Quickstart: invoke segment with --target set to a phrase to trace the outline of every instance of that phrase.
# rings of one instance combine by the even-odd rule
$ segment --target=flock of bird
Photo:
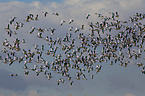
[[[34,44],[34,50],[26,50],[19,45],[29,43],[26,39],[16,38],[11,44],[6,37],[3,43],[3,47],[4,47],[1,51],[7,55],[5,57],[0,56],[0,60],[4,63],[9,64],[9,67],[15,63],[19,63],[23,64],[24,72],[25,75],[28,75],[31,71],[35,72],[37,76],[43,72],[45,76],[49,81],[55,74],[60,74],[61,77],[57,80],[57,84],[63,83],[68,80],[72,86],[74,78],[78,80],[82,79],[87,80],[88,79],[86,73],[88,73],[92,80],[97,73],[101,70],[104,63],[111,64],[109,65],[118,64],[125,67],[133,60],[138,60],[145,52],[145,26],[140,22],[145,18],[145,14],[137,13],[133,16],[127,21],[123,21],[119,20],[119,12],[109,12],[110,16],[103,16],[102,14],[96,13],[97,18],[100,18],[102,22],[95,21],[95,23],[91,22],[88,22],[89,30],[88,34],[86,36],[85,29],[85,24],[80,25],[80,27],[74,29],[74,26],[70,27],[67,31],[68,31],[63,38],[59,37],[55,38],[51,37],[57,32],[57,28],[43,28],[31,27],[30,31],[26,32],[26,34],[33,34],[37,32],[36,38],[43,40],[48,43],[48,45],[40,44]],[[35,17],[33,14],[28,14],[23,22],[16,22],[17,17],[12,17],[7,25],[5,29],[10,38],[14,35],[17,35],[17,31],[21,28],[25,26],[25,22],[38,21],[39,19],[38,13]],[[142,67],[142,73],[145,74],[145,65],[141,61],[135,63],[138,67]],[[60,27],[65,26],[62,24],[67,23],[65,20],[60,20]],[[85,20],[89,20],[91,18],[91,14],[86,14]],[[41,13],[44,14],[44,18],[47,18],[48,13],[49,12],[45,11]],[[71,25],[76,20],[71,19],[67,22]],[[56,13],[52,13],[52,15],[58,16],[62,15],[57,12]],[[44,37],[43,33],[52,33]],[[18,74],[10,74],[10,76],[18,76]],[[10,26],[15,26],[13,31]],[[21,53],[20,56],[17,56],[17,53]],[[130,22],[130,26],[126,25]],[[56,34],[61,34],[60,32]],[[142,61],[145,59],[144,57]],[[52,59],[49,58],[52,57]],[[33,36],[35,35],[30,35]]]

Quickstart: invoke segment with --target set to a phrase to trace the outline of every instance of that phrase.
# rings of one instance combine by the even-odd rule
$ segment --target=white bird
[[[35,18],[35,20],[38,20],[38,13]]]
[[[48,13],[46,10],[45,12],[41,12],[44,13],[44,17],[45,15],[45,18]]]
[[[38,32],[37,36],[38,38],[42,38],[42,33],[40,32]]]
[[[92,15],[88,14],[84,14],[86,15],[86,19],[90,18],[88,17]]]
[[[111,17],[114,21],[115,19],[114,16],[115,18],[115,13],[111,12],[109,12],[112,16]]]
[[[9,23],[5,29],[10,30],[10,26]]]
[[[79,31],[80,29],[79,28],[75,28],[75,33]]]
[[[41,48],[42,52],[44,49],[44,45],[42,45]]]
[[[51,30],[51,34],[54,34],[54,31],[57,29],[52,28],[48,28]]]
[[[70,24],[75,20],[72,19],[70,19],[69,24]]]
[[[119,17],[118,11],[117,13],[116,11],[115,17]]]
[[[36,28],[35,27],[31,27],[31,29],[28,33],[32,34]]]
[[[81,27],[82,30],[84,30],[84,23]]]
[[[71,27],[67,30],[72,31],[73,27]]]
[[[61,27],[63,24],[64,23],[67,21],[61,20],[60,25]]]
[[[25,73],[25,75],[28,75],[29,73],[30,72],[26,70]]]
[[[72,79],[71,81],[70,79],[70,85],[74,84],[73,83]]]
[[[53,13],[54,15],[59,16],[59,14],[60,13],[57,12]]]
[[[14,76],[14,74],[10,74],[10,76]]]
[[[22,39],[21,43],[22,41],[22,43],[26,43],[25,40],[26,39]]]
[[[12,25],[12,24],[16,18],[14,15],[9,21],[10,24]]]
[[[0,60],[3,60],[2,57],[3,56],[0,56]]]

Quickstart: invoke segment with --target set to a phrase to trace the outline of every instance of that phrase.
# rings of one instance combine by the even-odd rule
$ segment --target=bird
[[[82,30],[84,30],[84,23],[81,27]]]
[[[54,15],[59,16],[59,14],[60,13],[57,12],[53,13]]]
[[[42,35],[42,33],[40,32],[38,32],[37,35],[38,38],[43,38]]]
[[[49,12],[45,11],[41,13],[45,14],[44,15],[44,17],[46,17],[48,13]]]
[[[88,14],[84,14],[86,15],[86,19],[87,19],[92,15]]]
[[[117,13],[116,11],[115,17],[119,17],[118,11]]]
[[[25,75],[28,75],[29,73],[30,72],[26,70],[25,73]]]
[[[72,19],[70,19],[69,21],[69,25],[70,24],[75,21]]]
[[[34,15],[31,13],[28,14],[25,19],[26,23],[15,21],[16,17],[14,15],[8,22],[8,23],[4,29],[7,33],[9,37],[6,37],[2,44],[3,49],[1,50],[2,54],[0,57],[0,59],[2,62],[11,66],[18,61],[18,62],[23,64],[21,68],[24,68],[24,74],[27,75],[32,71],[36,73],[36,77],[37,76],[42,73],[46,76],[46,79],[50,80],[52,77],[52,75],[58,74],[63,77],[61,77],[56,81],[58,85],[65,84],[65,81],[68,80],[71,86],[73,83],[73,79],[81,80],[80,79],[87,80],[87,75],[84,73],[88,73],[92,80],[96,74],[91,74],[94,72],[97,74],[103,67],[102,63],[110,64],[111,65],[118,64],[122,66],[127,67],[130,62],[128,59],[132,60],[136,60],[136,66],[142,68],[141,73],[145,74],[143,61],[139,62],[138,60],[144,60],[145,58],[141,57],[145,51],[144,46],[145,36],[144,32],[145,30],[145,26],[139,21],[145,18],[145,14],[136,13],[135,15],[129,17],[129,21],[119,20],[119,12],[109,12],[110,16],[104,16],[99,13],[95,13],[100,20],[100,21],[97,20],[92,22],[88,21],[91,14],[85,14],[84,21],[86,23],[80,24],[80,27],[72,25],[72,23],[75,23],[73,19],[69,19],[67,23],[61,19],[59,24],[61,27],[52,28],[44,25],[43,24],[44,28],[40,27],[38,28],[31,23],[30,22],[32,20],[38,20],[38,14]],[[28,27],[23,25],[28,23],[29,21],[31,29],[27,31],[34,41],[37,37],[42,39],[39,39],[41,43],[36,42],[33,46],[35,48],[30,48],[29,46],[23,47],[30,42],[23,35],[21,40],[18,34],[22,27]],[[65,27],[67,32],[63,34],[59,33],[60,37],[56,35],[58,34],[54,34],[57,29],[61,28]],[[47,16],[48,12],[44,10],[44,19]],[[59,16],[59,12],[55,12],[51,14],[53,15]],[[36,31],[37,36],[36,38],[31,34]],[[11,76],[16,76],[19,74],[11,74]],[[64,23],[67,24],[68,27],[63,26]],[[33,23],[39,23],[34,21],[33,21]],[[45,36],[43,40],[42,35]],[[50,29],[50,33],[45,31],[49,31]],[[14,26],[13,30],[11,28]],[[16,36],[11,35],[15,34]],[[89,30],[86,29],[89,28]],[[50,73],[53,72],[53,74]],[[61,17],[56,17],[59,18]],[[69,70],[74,70],[72,71]]]
[[[22,38],[21,42],[24,43],[26,43],[24,38],[23,40]]]
[[[79,31],[80,29],[79,28],[75,28],[75,33]]]
[[[71,27],[67,30],[72,31],[73,27]]]
[[[51,30],[51,34],[54,34],[54,31],[57,29],[53,28],[48,28]]]
[[[15,21],[16,17],[14,16],[13,15],[9,21],[9,24],[13,25],[11,24]]]
[[[10,24],[7,24],[7,27],[4,29],[9,30],[10,30]]]
[[[2,57],[3,56],[0,56],[0,60],[3,60]]]
[[[36,28],[35,27],[31,27],[31,29],[28,33],[32,34]]]
[[[61,26],[67,21],[62,20],[60,20],[60,26]]]
[[[38,13],[35,18],[35,20],[38,20]]]

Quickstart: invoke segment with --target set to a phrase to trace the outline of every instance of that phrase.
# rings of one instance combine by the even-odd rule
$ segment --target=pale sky
[[[62,28],[59,27],[59,23],[61,19],[68,21],[73,18],[76,21],[72,25],[77,27],[89,21],[95,21],[96,19],[94,13],[108,14],[108,12],[119,12],[120,19],[128,20],[129,16],[133,16],[136,13],[145,13],[145,0],[37,0],[39,1],[31,0],[0,0],[0,26],[0,30],[1,28],[0,35],[0,47],[2,50],[2,43],[6,37],[10,39],[7,40],[12,40],[17,37],[22,38],[26,38],[27,42],[27,45],[21,45],[25,48],[32,49],[32,44],[36,42],[40,44],[43,41],[36,41],[35,37],[30,36],[25,34],[25,31],[29,30],[31,26],[46,27],[48,26],[58,28],[59,32],[63,34],[70,26],[66,25]],[[24,75],[23,69],[21,65],[16,63],[11,66],[0,62],[0,96],[72,96],[129,96],[145,96],[145,75],[141,73],[142,69],[137,67],[133,60],[131,64],[126,68],[118,65],[118,64],[111,66],[107,64],[103,66],[101,71],[95,76],[93,80],[92,79],[84,80],[74,80],[73,86],[70,86],[67,82],[58,86],[56,81],[57,75],[54,74],[54,78],[48,81],[43,75],[37,77],[34,73],[30,73],[28,76]],[[9,37],[4,29],[7,25],[8,21],[12,16],[16,16],[18,21],[21,20],[22,22],[29,13],[35,14],[40,14],[40,21],[31,23],[24,24],[26,29],[21,29],[17,35],[11,38]],[[52,13],[57,12],[61,15],[58,17],[51,15],[50,14],[47,20],[43,17],[42,12],[44,11],[48,11],[48,13]],[[84,18],[87,13],[91,14],[91,18],[86,22]],[[8,75],[12,73],[16,73],[19,75],[16,77],[11,77]],[[0,55],[5,56],[1,51]],[[55,36],[61,36],[63,35],[57,34]]]

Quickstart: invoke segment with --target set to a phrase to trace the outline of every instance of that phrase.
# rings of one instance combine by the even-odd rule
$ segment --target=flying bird
[[[44,17],[46,17],[48,13],[49,12],[45,11],[41,13],[45,14],[44,15]]]

